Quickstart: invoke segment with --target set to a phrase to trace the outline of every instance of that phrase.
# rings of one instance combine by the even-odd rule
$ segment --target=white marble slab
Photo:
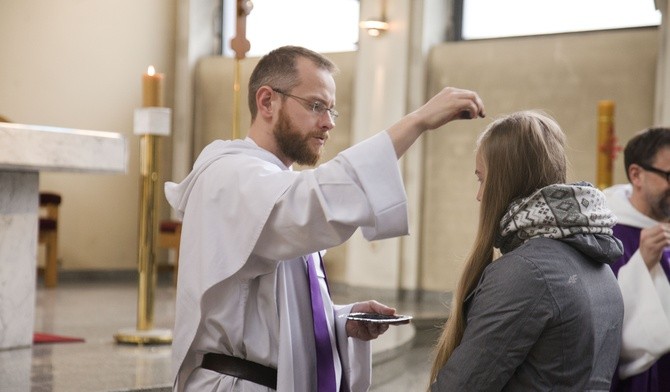
[[[46,126],[4,123],[0,122],[0,170],[57,171],[92,172],[126,172],[128,163],[127,141],[123,135],[118,133],[86,130],[68,129]]]
[[[127,142],[123,135],[116,133],[5,123],[0,123],[0,350],[13,349],[32,345],[36,282],[36,260],[37,256],[39,171],[99,172],[106,173],[114,172],[126,173],[128,164]]]

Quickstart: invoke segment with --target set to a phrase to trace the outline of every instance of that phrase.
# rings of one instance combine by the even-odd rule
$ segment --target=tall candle
[[[142,107],[164,107],[163,85],[164,75],[161,73],[156,73],[154,66],[149,66],[146,74],[143,75],[142,80]]]
[[[612,185],[613,160],[616,153],[616,143],[614,133],[614,109],[615,105],[613,101],[609,100],[603,100],[598,102],[598,112],[597,169],[596,184],[598,188],[603,189]]]

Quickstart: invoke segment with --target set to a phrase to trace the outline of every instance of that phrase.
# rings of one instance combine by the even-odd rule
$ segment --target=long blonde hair
[[[564,150],[565,135],[559,126],[553,119],[539,111],[523,111],[504,116],[491,123],[483,132],[477,142],[477,149],[486,167],[480,210],[477,234],[470,254],[466,261],[457,287],[453,296],[450,314],[442,334],[435,348],[435,359],[431,373],[430,384],[436,380],[438,373],[460,343],[465,329],[465,316],[463,312],[463,301],[476,286],[486,266],[493,262],[494,250],[494,239],[499,229],[500,222],[510,203],[518,198],[530,195],[539,188],[556,183],[566,183],[567,163]]]

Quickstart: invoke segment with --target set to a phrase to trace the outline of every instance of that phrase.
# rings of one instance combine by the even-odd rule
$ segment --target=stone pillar
[[[426,63],[430,48],[445,39],[451,1],[437,0],[387,0],[385,12],[390,29],[379,37],[369,37],[363,29],[360,33],[357,70],[355,75],[354,104],[354,115],[352,129],[352,144],[360,141],[388,127],[405,115],[426,102]],[[424,159],[422,138],[417,141],[399,162],[408,196],[410,236],[369,243],[358,233],[347,243],[347,283],[352,286],[411,291],[421,289],[419,280],[421,265],[420,249]],[[381,16],[382,0],[361,0],[360,20],[365,20]]]
[[[26,171],[0,171],[0,350],[31,346],[34,326],[37,247],[36,242],[38,230],[38,172]]]

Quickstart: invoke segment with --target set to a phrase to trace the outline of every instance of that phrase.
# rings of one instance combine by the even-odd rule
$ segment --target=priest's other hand
[[[642,257],[649,270],[655,267],[659,262],[664,249],[670,245],[670,225],[666,224],[659,224],[652,227],[642,229],[640,236],[640,244],[639,249]]]
[[[346,324],[346,331],[348,336],[362,340],[367,341],[374,339],[388,330],[390,324],[384,323],[376,323],[352,320],[348,320]],[[374,300],[368,300],[370,301],[360,302],[353,305],[351,312],[354,313],[360,312],[367,313],[376,313],[388,315],[395,315],[396,309],[388,307]]]

